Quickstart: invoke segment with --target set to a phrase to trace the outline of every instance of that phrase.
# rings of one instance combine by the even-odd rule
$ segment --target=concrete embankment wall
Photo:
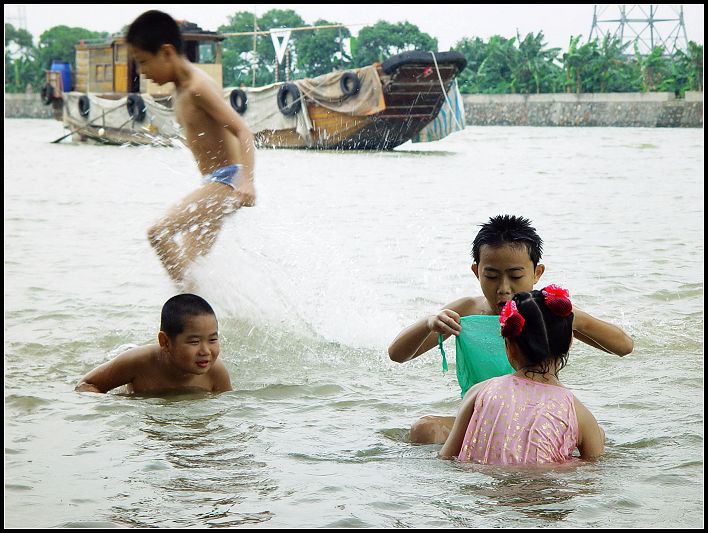
[[[597,94],[483,95],[463,95],[467,125],[549,126],[651,127],[703,127],[703,92],[687,92],[684,99],[676,99],[673,93],[619,93]],[[5,118],[52,118],[52,107],[42,104],[39,94],[5,94]]]
[[[39,94],[5,94],[5,118],[53,118],[52,106],[43,104]]]
[[[467,125],[547,126],[630,127],[703,127],[703,92],[687,92],[684,99],[676,99],[673,93],[619,93],[595,94],[481,95],[463,95]]]

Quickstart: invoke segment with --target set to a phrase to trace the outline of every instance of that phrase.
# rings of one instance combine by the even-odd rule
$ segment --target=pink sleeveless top
[[[477,396],[472,416],[458,457],[459,461],[498,465],[560,463],[569,460],[577,445],[578,425],[573,393],[561,386],[545,384],[512,375],[507,375],[490,379]]]

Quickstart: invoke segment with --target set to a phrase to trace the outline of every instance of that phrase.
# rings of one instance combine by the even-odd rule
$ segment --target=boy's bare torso
[[[153,394],[177,392],[193,392],[198,391],[211,392],[215,386],[212,377],[214,369],[210,373],[199,375],[188,374],[176,375],[172,366],[160,352],[159,347],[155,346],[148,350],[139,360],[139,368],[132,382],[126,385],[126,392],[142,394]],[[216,364],[224,364],[217,360]]]
[[[224,122],[220,121],[218,117],[211,117],[199,104],[199,97],[208,91],[216,94],[221,98],[220,90],[210,77],[196,67],[190,65],[190,78],[177,90],[175,105],[176,118],[183,128],[185,133],[185,143],[192,152],[203,175],[206,175],[220,168],[242,162],[240,141],[224,127]]]

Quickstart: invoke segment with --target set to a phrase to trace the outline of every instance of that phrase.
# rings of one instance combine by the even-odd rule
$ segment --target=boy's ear
[[[538,264],[535,269],[534,276],[534,284],[536,284],[539,280],[545,271],[545,265],[541,264]]]
[[[478,280],[479,278],[478,269],[478,265],[477,263],[473,263],[471,266],[471,269]]]
[[[179,54],[173,44],[165,44],[161,45],[159,50],[165,54],[168,58]]]
[[[169,338],[167,334],[163,331],[158,332],[158,342],[161,348],[165,349],[169,349]]]

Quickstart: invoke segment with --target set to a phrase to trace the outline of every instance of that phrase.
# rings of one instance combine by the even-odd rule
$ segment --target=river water
[[[435,144],[407,145],[386,153],[261,150],[257,156],[258,205],[230,217],[212,253],[192,269],[198,291],[213,305],[219,319],[223,358],[236,390],[232,393],[154,398],[74,393],[73,387],[84,373],[130,345],[155,342],[161,305],[176,292],[145,238],[146,229],[167,207],[198,185],[196,166],[186,149],[49,144],[64,133],[59,122],[5,119],[4,249],[5,257],[5,525],[11,527],[123,526],[202,527],[700,527],[703,523],[703,130],[687,129],[471,127]],[[388,360],[386,347],[401,328],[460,296],[482,293],[470,270],[470,244],[482,222],[502,212],[530,217],[545,242],[543,282],[565,285],[580,307],[625,329],[635,340],[635,353],[621,359],[576,343],[560,379],[594,412],[609,437],[604,458],[569,469],[533,470],[462,466],[435,458],[439,447],[408,444],[409,424],[424,414],[454,415],[460,399],[453,370],[443,375],[437,350],[401,366]]]

